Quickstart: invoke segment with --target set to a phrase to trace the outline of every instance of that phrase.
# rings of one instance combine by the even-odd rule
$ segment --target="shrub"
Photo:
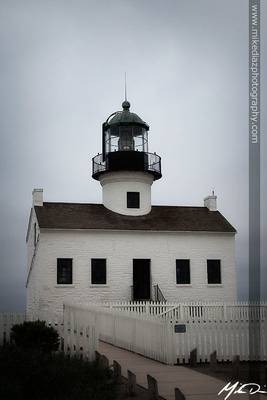
[[[54,328],[46,326],[45,321],[26,321],[25,323],[19,324],[14,325],[11,330],[11,337],[17,346],[24,349],[40,351],[45,353],[49,353],[58,349],[59,343],[59,337],[57,332]]]
[[[102,369],[98,367],[93,363],[77,358],[69,358],[62,353],[55,353],[45,354],[41,352],[34,352],[12,345],[7,345],[4,347],[0,348],[0,399],[7,400],[114,400],[116,397],[116,387],[109,369]]]

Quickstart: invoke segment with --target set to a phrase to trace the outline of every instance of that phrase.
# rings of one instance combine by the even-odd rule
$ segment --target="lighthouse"
[[[67,301],[88,303],[126,301],[166,301],[175,302],[198,301],[236,301],[235,240],[236,230],[217,209],[217,196],[213,193],[205,198],[201,206],[173,205],[159,205],[151,204],[151,189],[153,182],[161,178],[161,157],[148,148],[149,125],[137,115],[130,111],[130,104],[126,99],[122,104],[122,110],[112,113],[102,125],[102,152],[92,158],[92,177],[99,182],[102,188],[103,201],[99,203],[77,203],[44,201],[42,189],[33,189],[32,206],[27,231],[27,314],[29,318],[42,319],[43,315],[54,314],[62,318],[63,304]]]
[[[154,181],[161,178],[161,157],[155,153],[150,153],[148,149],[148,136],[149,126],[136,114],[130,111],[130,103],[126,99],[122,104],[122,110],[112,113],[102,125],[102,153],[95,156],[92,160],[92,177],[100,182],[102,187],[103,205],[108,209],[119,214],[131,216],[139,216],[148,214],[151,210],[151,187]]]

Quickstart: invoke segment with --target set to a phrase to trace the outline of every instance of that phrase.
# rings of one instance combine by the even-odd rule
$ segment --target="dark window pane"
[[[176,260],[176,283],[179,284],[190,284],[190,260],[186,259],[178,259],[180,260]]]
[[[208,283],[211,284],[220,284],[221,282],[221,264],[220,260],[207,260],[207,267]]]
[[[106,259],[91,259],[91,283],[94,284],[106,284]]]
[[[72,284],[72,259],[68,258],[58,258],[57,261],[57,284]]]
[[[127,208],[140,208],[140,193],[138,192],[127,192]]]

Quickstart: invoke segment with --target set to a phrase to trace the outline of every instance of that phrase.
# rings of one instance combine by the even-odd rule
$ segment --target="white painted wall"
[[[39,246],[40,231],[36,215],[34,208],[32,208],[31,211],[28,230],[26,239],[27,249],[27,277],[29,277],[26,294],[26,303],[31,304],[31,308],[35,311],[34,317],[38,318],[39,302],[40,296],[39,289],[40,285],[38,279],[38,270],[35,266],[39,264],[35,262],[39,256],[38,250]],[[36,235],[37,241],[35,244],[35,233],[34,235],[35,223],[36,225]]]
[[[125,215],[131,215],[135,216],[148,214],[151,210],[151,186],[153,182],[153,175],[145,172],[139,172],[124,171],[120,172],[113,172],[100,175],[100,182],[102,187],[103,205],[107,208],[117,213]],[[140,209],[127,208],[127,192],[140,192]]]
[[[200,300],[223,301],[236,301],[235,244],[234,234],[224,233],[168,232],[105,231],[75,230],[41,230],[37,251],[27,290],[27,311],[30,316],[42,313],[61,313],[64,300],[83,302],[126,300],[130,300],[130,287],[132,283],[132,258],[151,258],[151,267],[152,285],[158,284],[168,301],[196,301]],[[107,259],[107,285],[91,285],[90,279],[91,273],[91,266],[90,259],[98,257]],[[73,258],[73,285],[57,285],[56,281],[57,265],[57,258]],[[181,258],[190,258],[191,276],[191,285],[176,285],[176,269],[175,260]],[[221,259],[222,279],[222,285],[208,285],[206,261],[209,258]]]

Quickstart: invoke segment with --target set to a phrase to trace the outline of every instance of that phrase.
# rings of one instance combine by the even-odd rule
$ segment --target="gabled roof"
[[[35,210],[40,228],[57,229],[83,229],[106,230],[133,230],[156,231],[188,231],[225,232],[236,233],[235,229],[222,215],[219,211],[210,211],[205,207],[164,206],[152,206],[152,210],[149,214],[142,216],[126,216],[110,211],[101,204],[75,203],[58,203],[44,202],[42,206],[35,206]]]

